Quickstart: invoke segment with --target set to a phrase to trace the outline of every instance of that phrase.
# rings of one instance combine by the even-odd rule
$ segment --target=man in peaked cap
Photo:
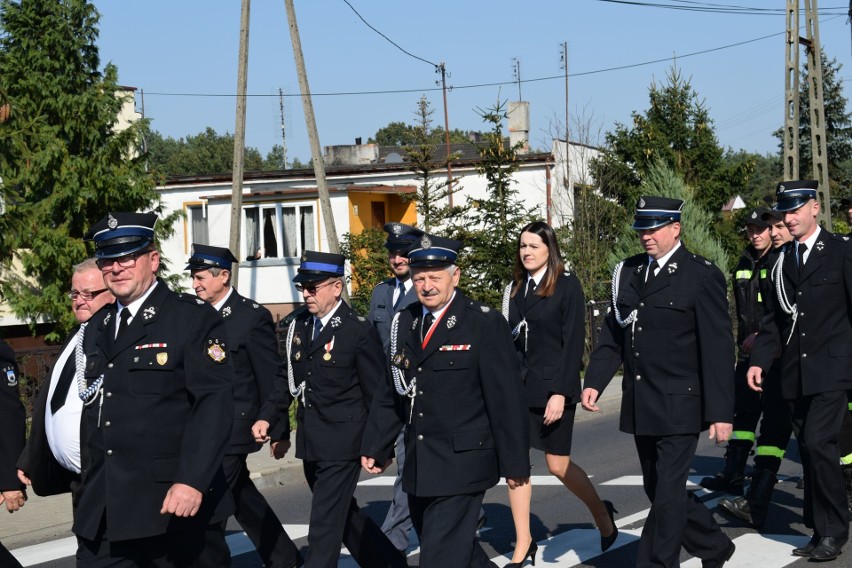
[[[838,465],[838,439],[847,406],[847,392],[852,386],[852,249],[848,237],[834,235],[819,226],[817,220],[820,206],[816,193],[818,185],[816,180],[783,181],[777,188],[775,210],[783,213],[785,222],[794,240],[783,249],[771,278],[776,294],[769,294],[766,303],[767,310],[753,348],[748,378],[751,387],[761,392],[765,376],[779,352],[781,392],[799,441],[805,475],[803,522],[815,532],[808,544],[793,551],[795,555],[808,557],[816,561],[832,560],[839,555],[848,538],[848,510],[843,475]]]
[[[390,462],[394,441],[405,423],[405,467],[403,471],[403,489],[407,495],[412,520],[420,540],[420,565],[426,567],[451,566],[494,567],[476,539],[476,526],[484,493],[504,476],[512,487],[529,478],[528,419],[518,360],[514,355],[511,333],[502,314],[470,299],[457,289],[461,271],[455,264],[461,242],[426,234],[421,237],[407,253],[418,301],[397,313],[389,341],[392,377],[385,380],[375,397],[362,447],[362,464],[369,473],[380,473]]]
[[[117,301],[99,311],[89,321],[83,345],[86,356],[85,379],[80,397],[87,403],[83,412],[85,439],[90,464],[82,473],[82,485],[73,530],[78,537],[77,566],[229,566],[231,556],[224,539],[224,522],[234,510],[221,464],[231,431],[233,411],[231,355],[222,319],[211,306],[191,295],[175,294],[156,275],[161,258],[153,242],[155,214],[110,213],[93,227],[89,236],[95,242],[97,263],[106,285]]]
[[[193,243],[192,252],[185,269],[190,271],[194,290],[197,296],[215,308],[223,319],[231,342],[230,348],[234,370],[233,384],[234,418],[230,441],[225,453],[223,467],[235,504],[234,516],[246,532],[266,566],[291,568],[301,564],[299,550],[287,534],[277,516],[252,481],[246,464],[247,454],[260,450],[261,446],[254,439],[251,429],[257,418],[261,405],[271,394],[274,384],[286,382],[283,361],[278,353],[272,316],[268,309],[240,295],[230,284],[232,262],[239,262],[228,248]],[[279,434],[282,449],[289,444],[289,419],[281,423],[288,430]]]
[[[582,404],[585,410],[598,411],[597,399],[622,364],[624,369],[620,430],[633,434],[643,475],[644,490],[652,504],[639,543],[636,567],[678,567],[681,547],[701,559],[704,568],[719,568],[733,556],[735,545],[723,532],[705,505],[685,488],[700,433],[709,426],[709,435],[722,443],[731,435],[734,404],[734,348],[724,275],[709,261],[692,253],[680,242],[682,200],[643,195],[638,202],[633,225],[646,252],[626,259],[616,267],[613,278],[613,301],[585,375]]]
[[[416,294],[412,285],[407,253],[416,240],[424,233],[420,230],[405,224],[393,222],[385,224],[383,230],[388,234],[385,245],[388,251],[388,261],[393,277],[379,283],[372,291],[370,307],[367,318],[377,330],[385,350],[388,346],[391,324],[394,314],[416,301]],[[395,451],[398,458],[397,465],[397,474],[393,488],[393,500],[381,528],[398,550],[405,551],[409,544],[409,535],[413,527],[410,516],[407,497],[402,488],[402,473],[404,465],[404,432],[401,430],[396,442]]]
[[[364,317],[357,315],[342,299],[345,258],[339,254],[305,251],[294,280],[309,310],[293,320],[287,328],[287,382],[279,381],[252,429],[257,441],[272,440],[276,448],[281,439],[282,421],[287,421],[290,396],[299,398],[297,413],[296,457],[302,459],[305,477],[313,493],[305,564],[306,568],[333,568],[337,566],[342,541],[359,565],[367,568],[407,566],[405,556],[396,550],[378,526],[360,510],[353,496],[360,472],[360,447],[369,409],[377,387],[385,381],[387,364],[377,332]]]
[[[732,436],[727,445],[724,469],[714,476],[702,479],[699,484],[710,490],[720,490],[738,496],[743,494],[743,483],[747,460],[755,441],[755,434],[761,414],[761,396],[749,388],[746,375],[749,365],[748,360],[763,314],[763,305],[760,287],[760,273],[772,267],[766,263],[775,257],[771,254],[770,221],[766,216],[770,209],[764,207],[758,207],[745,214],[745,231],[749,243],[743,252],[733,272],[732,283],[737,319],[737,337],[738,357],[735,372],[735,411]]]

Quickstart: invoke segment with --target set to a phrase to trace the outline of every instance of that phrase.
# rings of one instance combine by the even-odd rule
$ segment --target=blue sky
[[[630,122],[630,112],[647,108],[649,84],[663,80],[674,59],[708,106],[722,145],[756,152],[776,152],[777,143],[770,133],[783,122],[785,0],[735,0],[737,6],[759,9],[778,8],[778,15],[724,14],[665,9],[595,0],[563,0],[512,2],[501,0],[432,0],[425,2],[374,0],[348,0],[365,20],[411,54],[433,63],[445,62],[452,90],[448,96],[450,128],[481,130],[484,126],[476,109],[492,107],[497,100],[517,100],[519,87],[513,81],[513,58],[520,60],[523,99],[530,102],[532,147],[548,150],[552,136],[564,132],[565,92],[560,63],[561,43],[568,41],[572,140],[580,136],[590,143],[599,143],[616,122]],[[141,2],[94,0],[101,14],[99,46],[102,61],[117,64],[120,83],[144,90],[144,111],[157,131],[176,138],[212,127],[219,132],[234,132],[240,1],[148,0]],[[389,121],[413,122],[417,100],[425,93],[432,104],[435,125],[443,125],[443,102],[433,66],[405,54],[366,26],[344,0],[296,0],[296,11],[322,145],[352,144],[357,136],[365,141]],[[254,0],[251,9],[246,143],[265,153],[282,140],[278,90],[298,96],[298,85],[283,0]],[[841,62],[847,99],[852,93],[850,29],[846,16],[847,0],[821,1],[820,34],[824,51]],[[288,157],[308,161],[310,151],[300,98],[287,95],[284,110]],[[662,3],[689,7],[732,5],[731,0],[658,0]],[[773,35],[764,39],[692,57],[687,55]],[[378,94],[341,94],[367,91],[410,91]],[[623,66],[628,69],[593,72]]]

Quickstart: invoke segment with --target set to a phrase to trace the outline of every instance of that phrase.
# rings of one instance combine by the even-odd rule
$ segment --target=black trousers
[[[341,544],[345,545],[353,557],[362,568],[407,567],[405,556],[394,547],[375,522],[359,510],[357,503],[353,497],[361,469],[359,460],[341,461],[304,461],[303,466],[305,477],[313,493],[308,538],[308,550],[305,560],[305,568],[337,568]]]
[[[4,568],[23,568],[22,566],[12,554],[0,543],[0,565]]]
[[[846,391],[833,391],[807,396],[802,396],[788,403],[793,429],[799,441],[803,467],[806,477],[803,512],[804,522],[818,537],[832,537],[844,540],[848,539],[848,506],[844,480],[839,464],[838,440],[844,416],[848,413]]]
[[[411,518],[420,541],[419,567],[424,568],[489,568],[494,566],[476,538],[476,526],[485,492],[471,494],[442,497],[424,497],[408,496]]]
[[[749,365],[748,361],[738,361],[735,370],[735,402],[732,440],[754,443],[756,429],[762,413],[761,394],[748,388],[747,375]]]
[[[226,543],[222,523],[216,523],[198,530],[175,532],[146,538],[114,542],[109,542],[105,535],[105,521],[102,517],[96,540],[89,540],[78,537],[78,546],[76,557],[78,568],[163,568],[230,567],[231,563],[230,551]]]
[[[637,568],[654,567],[667,567],[676,568],[680,566],[679,558],[682,545],[691,555],[706,560],[717,559],[728,549],[730,540],[721,530],[708,509],[690,492],[685,489],[691,462],[697,447],[698,434],[664,436],[634,436],[643,476],[644,490],[652,504],[641,535],[636,562]]]
[[[281,522],[252,481],[246,463],[246,454],[224,456],[223,467],[235,504],[234,516],[254,545],[266,567],[291,567],[299,561],[299,551],[282,526]]]
[[[781,396],[780,377],[777,372],[777,366],[773,365],[763,385],[764,390],[762,395],[763,409],[763,415],[760,424],[760,431],[757,441],[754,462],[756,468],[768,470],[777,475],[791,438],[793,431],[788,404]]]

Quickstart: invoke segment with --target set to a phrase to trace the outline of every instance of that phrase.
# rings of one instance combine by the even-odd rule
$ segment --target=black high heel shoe
[[[614,514],[618,512],[610,501],[602,501],[607,510],[607,513],[611,521],[613,528],[613,532],[608,536],[601,536],[601,551],[604,552],[610,548],[613,545],[617,538],[619,533],[618,528],[614,521]]]
[[[538,548],[537,543],[534,539],[530,545],[526,553],[523,558],[520,562],[513,562],[505,565],[504,568],[521,568],[524,564],[527,558],[529,557],[531,561],[531,565],[535,567],[535,558]]]

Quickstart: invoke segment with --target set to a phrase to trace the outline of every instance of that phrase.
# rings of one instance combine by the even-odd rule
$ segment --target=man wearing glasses
[[[81,416],[83,409],[83,402],[80,397],[81,386],[85,390],[83,340],[91,317],[104,306],[113,302],[115,298],[105,286],[102,274],[94,259],[90,258],[75,266],[69,296],[73,313],[80,325],[67,337],[46,384],[41,384],[33,413],[30,436],[17,464],[19,480],[32,487],[37,495],[44,496],[72,492],[72,505],[76,505],[80,485],[81,461]]]
[[[292,321],[288,327],[286,340],[288,380],[286,385],[279,383],[275,392],[261,410],[260,418],[252,429],[258,442],[272,440],[274,448],[286,439],[289,401],[291,396],[298,398],[296,449],[296,457],[302,459],[305,477],[313,493],[305,568],[333,568],[337,566],[342,541],[359,565],[366,568],[407,566],[404,555],[396,550],[378,526],[360,510],[353,496],[360,474],[360,449],[368,412],[378,385],[386,379],[386,362],[378,334],[366,318],[357,315],[342,299],[345,256],[305,250],[297,274],[293,279],[309,310]]]
[[[224,539],[223,521],[234,511],[221,464],[231,431],[233,413],[231,356],[222,318],[210,305],[192,295],[175,294],[156,276],[161,258],[153,243],[156,214],[113,213],[100,220],[90,232],[105,285],[117,299],[114,305],[97,313],[89,322],[83,347],[86,356],[83,418],[88,465],[83,472],[83,485],[72,530],[78,535],[77,566],[100,566],[213,567],[230,565],[230,553]]]
[[[246,463],[248,454],[260,450],[261,445],[255,442],[251,430],[261,405],[271,393],[274,382],[285,382],[283,362],[279,354],[272,316],[268,309],[241,295],[230,284],[232,264],[238,261],[228,248],[193,243],[191,256],[185,269],[190,271],[193,289],[198,297],[214,307],[223,319],[231,341],[230,348],[234,368],[233,395],[235,408],[232,433],[223,464],[225,473],[235,504],[235,518],[246,532],[266,566],[285,568],[292,568],[301,564],[299,550],[287,534],[277,516],[252,481]],[[286,442],[279,444],[284,452],[289,444],[289,430]],[[282,426],[289,426],[289,420],[282,420]]]

